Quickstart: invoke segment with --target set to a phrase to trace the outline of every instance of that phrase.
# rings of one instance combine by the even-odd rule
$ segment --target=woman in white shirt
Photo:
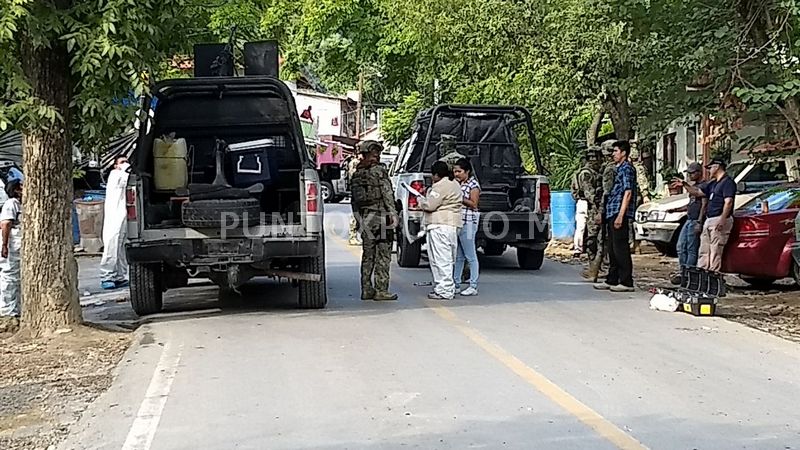
[[[431,170],[433,182],[425,197],[420,199],[420,207],[425,213],[424,221],[426,225],[428,250],[429,259],[433,277],[434,290],[427,296],[431,299],[444,300],[450,300],[454,298],[456,288],[453,276],[458,243],[458,231],[462,224],[461,215],[462,194],[459,183],[451,179],[451,173],[446,163],[438,160],[433,165]]]

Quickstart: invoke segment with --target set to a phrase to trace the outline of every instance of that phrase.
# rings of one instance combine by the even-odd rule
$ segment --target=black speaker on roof
[[[254,75],[278,77],[279,71],[278,41],[273,40],[250,42],[244,44],[244,71],[245,75]]]
[[[228,44],[194,44],[194,77],[200,77],[233,76],[234,72],[233,56]]]

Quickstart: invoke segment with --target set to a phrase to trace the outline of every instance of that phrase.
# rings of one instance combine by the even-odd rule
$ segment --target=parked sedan
[[[795,220],[800,210],[800,184],[793,183],[771,189],[761,194],[736,210],[734,214],[734,226],[723,259],[723,272],[738,274],[743,280],[756,287],[765,287],[782,278],[791,277],[800,285],[800,263],[791,255],[796,243],[795,234]]]

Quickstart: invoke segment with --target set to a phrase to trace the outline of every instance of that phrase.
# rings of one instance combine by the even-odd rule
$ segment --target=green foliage
[[[539,146],[541,152],[544,156],[545,164],[549,174],[550,185],[553,190],[569,190],[573,174],[581,167],[581,158],[586,147],[585,142],[585,133],[591,121],[590,115],[584,114],[575,118],[564,126],[544,136]]]
[[[419,112],[428,106],[419,92],[411,92],[396,109],[386,110],[384,113],[384,118],[382,126],[382,133],[385,140],[391,145],[399,145],[411,136],[414,122]]]
[[[47,2],[34,2],[30,0],[0,0],[0,52],[3,56],[0,66],[0,94],[4,101],[0,105],[0,128],[14,127],[26,131],[58,126],[71,128],[75,143],[89,152],[103,147],[109,138],[132,121],[132,106],[124,106],[122,100],[135,98],[147,90],[150,81],[160,76],[164,61],[177,52],[189,50],[191,42],[184,39],[175,39],[202,24],[201,34],[206,33],[207,16],[204,6],[189,0],[101,0],[97,2],[75,2],[67,9],[57,9]],[[23,64],[38,64],[38,61],[27,61],[21,51],[23,46],[63,48],[69,61],[70,93],[70,117],[62,117],[41,99],[34,96],[30,83],[24,74]]]

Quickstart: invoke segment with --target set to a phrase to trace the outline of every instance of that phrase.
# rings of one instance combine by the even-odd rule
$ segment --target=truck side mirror
[[[747,185],[744,181],[737,183],[737,193],[742,194],[740,193],[745,193],[747,188]]]

